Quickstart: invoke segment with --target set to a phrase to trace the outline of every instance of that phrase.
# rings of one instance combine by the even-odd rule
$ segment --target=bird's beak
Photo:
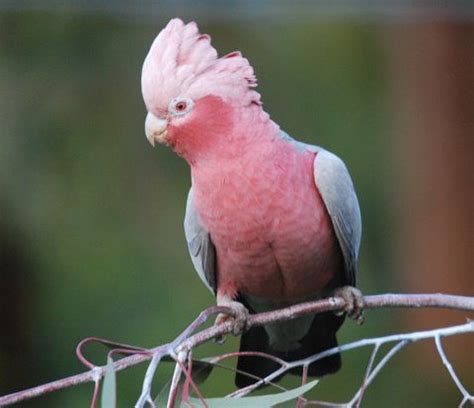
[[[161,143],[165,143],[165,139],[167,132],[168,121],[167,120],[156,117],[153,113],[149,112],[146,117],[145,124],[145,133],[148,140],[153,147],[155,146],[155,142]]]

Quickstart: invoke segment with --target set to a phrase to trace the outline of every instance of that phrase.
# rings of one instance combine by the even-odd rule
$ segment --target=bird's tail
[[[295,361],[308,357],[337,346],[336,332],[343,322],[344,316],[336,316],[332,311],[315,315],[309,330],[303,338],[299,341],[301,347],[286,352],[282,351],[272,350],[269,344],[269,336],[263,327],[253,327],[242,335],[240,346],[240,352],[251,351],[261,352],[273,355],[287,361]],[[237,387],[241,388],[255,383],[259,378],[263,378],[277,370],[280,366],[277,362],[263,357],[247,356],[239,356],[237,366],[237,370],[256,376],[253,377],[237,372],[235,380]],[[308,368],[308,375],[318,377],[337,372],[341,366],[341,358],[340,354],[335,354],[311,363]],[[298,375],[302,375],[302,368],[298,367],[291,370],[290,373]]]

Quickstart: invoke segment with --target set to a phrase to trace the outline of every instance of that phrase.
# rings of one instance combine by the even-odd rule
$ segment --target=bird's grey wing
[[[211,240],[210,235],[202,225],[193,202],[193,192],[191,188],[188,194],[184,224],[185,235],[189,252],[194,266],[199,276],[208,289],[215,294],[217,289],[216,284],[216,266],[215,262],[216,258],[214,245]]]
[[[346,280],[346,284],[355,286],[358,256],[361,238],[361,217],[359,205],[352,181],[348,171],[343,161],[335,155],[325,150],[320,150],[317,154],[314,163],[314,175],[315,183],[322,197],[332,221],[336,236],[339,242],[345,262]]]

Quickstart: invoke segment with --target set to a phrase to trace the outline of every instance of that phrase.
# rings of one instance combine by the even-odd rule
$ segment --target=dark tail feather
[[[259,377],[256,379],[236,372],[235,383],[238,388],[241,388],[254,383],[258,381],[258,379],[264,377],[278,369],[280,365],[274,361],[266,358],[251,356],[239,356],[236,369],[253,375]],[[276,354],[268,350],[268,336],[264,328],[262,326],[258,327],[253,327],[242,335],[240,343],[240,352],[253,351],[263,352],[275,355]]]
[[[337,316],[332,312],[315,315],[309,331],[300,341],[301,347],[297,349],[286,352],[272,350],[269,346],[268,341],[268,336],[263,327],[253,327],[242,335],[240,346],[240,351],[255,351],[267,353],[288,361],[293,361],[302,359],[337,346],[336,332],[344,320],[344,316]],[[279,364],[269,359],[251,356],[240,356],[237,365],[237,369],[261,378],[270,374],[280,367]],[[341,366],[341,359],[340,354],[335,354],[310,364],[308,368],[308,375],[318,377],[337,372]],[[237,372],[235,380],[236,386],[240,388],[250,385],[258,380]],[[295,368],[289,372],[298,375],[302,375],[302,368]]]

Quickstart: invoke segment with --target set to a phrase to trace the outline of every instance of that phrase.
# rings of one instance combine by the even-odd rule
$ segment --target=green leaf
[[[170,390],[171,381],[170,381],[162,388],[156,397],[154,401],[155,405],[158,407],[165,407],[167,402],[167,398]]]
[[[101,397],[101,408],[116,408],[116,379],[115,370],[113,365],[114,363],[113,359],[109,356],[107,360],[106,372],[103,383],[103,387]]]
[[[277,404],[295,399],[312,389],[318,382],[318,380],[314,380],[314,381],[288,391],[268,395],[238,398],[210,398],[204,400],[209,408],[270,408]],[[196,398],[191,398],[191,403],[196,406],[202,406],[202,402]]]
[[[203,383],[208,378],[215,366],[215,365],[209,362],[205,359],[192,359],[192,378],[196,385]],[[168,362],[176,364],[175,360],[169,356],[164,356],[160,362]]]
[[[171,380],[169,380],[162,388],[159,392],[154,401],[155,405],[158,407],[166,407],[167,401],[171,386]]]
[[[208,378],[214,367],[214,365],[204,360],[193,360],[192,367],[192,377],[195,384],[198,385],[204,382]],[[168,399],[172,380],[170,380],[162,387],[154,401],[154,402],[157,407],[166,406]],[[185,381],[185,377],[184,372],[181,377],[180,382],[178,386],[178,393],[176,401],[174,405],[178,407],[180,406],[182,387]],[[175,360],[170,360],[167,355],[162,361],[168,362],[172,362],[176,363]]]
[[[156,407],[166,407],[168,401],[169,395],[171,388],[172,380],[169,380],[162,388],[154,401]],[[178,391],[176,399],[175,404],[176,407],[180,407],[181,403],[181,398],[182,386],[180,383],[178,386]]]
[[[198,385],[203,383],[209,377],[211,373],[214,368],[214,365],[205,361],[206,360],[193,360],[192,365],[192,378],[195,384]]]

